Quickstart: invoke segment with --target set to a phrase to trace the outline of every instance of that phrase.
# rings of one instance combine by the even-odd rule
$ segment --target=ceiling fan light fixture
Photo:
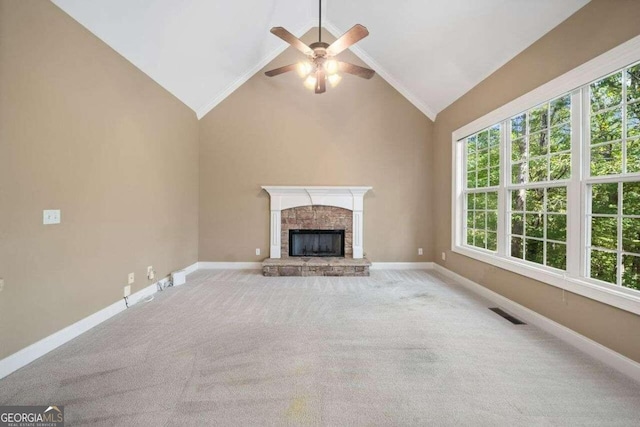
[[[304,86],[310,90],[315,90],[317,82],[316,76],[310,75],[305,79],[304,84]]]
[[[326,72],[330,75],[334,74],[338,72],[338,62],[332,59],[325,62],[324,65]]]
[[[331,87],[335,88],[340,82],[342,79],[342,77],[338,74],[332,74],[328,76],[328,80],[331,86]]]
[[[307,77],[312,71],[312,67],[311,63],[307,62],[301,62],[297,64],[297,70],[300,77],[303,78]]]

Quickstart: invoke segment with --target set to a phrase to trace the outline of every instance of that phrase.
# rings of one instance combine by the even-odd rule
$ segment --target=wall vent
[[[518,325],[527,325],[524,322],[507,313],[501,309],[496,307],[492,307],[494,308],[488,308],[492,311],[504,318],[508,320],[512,323]]]

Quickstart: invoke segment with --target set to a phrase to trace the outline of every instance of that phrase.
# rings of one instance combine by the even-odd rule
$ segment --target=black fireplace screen
[[[289,256],[294,257],[312,256],[319,257],[344,257],[344,230],[289,230]]]

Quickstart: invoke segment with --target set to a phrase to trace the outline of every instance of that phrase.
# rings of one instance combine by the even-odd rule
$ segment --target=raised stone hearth
[[[371,262],[365,258],[358,259],[348,258],[330,258],[307,257],[303,258],[291,258],[275,259],[271,258],[267,259],[263,262],[263,275],[272,277],[283,276],[358,276],[363,277],[371,275],[369,271]]]

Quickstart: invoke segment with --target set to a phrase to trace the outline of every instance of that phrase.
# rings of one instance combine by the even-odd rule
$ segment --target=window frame
[[[585,153],[590,133],[590,123],[582,118],[583,114],[572,114],[579,108],[589,112],[588,85],[640,60],[640,35],[626,42],[462,127],[452,133],[452,211],[451,250],[456,253],[619,308],[640,315],[640,292],[586,277],[588,267],[586,263],[588,225],[587,220],[588,198],[582,196],[595,178],[599,182],[603,177],[591,177],[588,171],[590,152]],[[541,104],[559,97],[567,93],[571,93],[572,111],[571,125],[572,129],[571,141],[572,145],[571,178],[563,181],[548,181],[540,185],[546,187],[555,186],[563,182],[567,185],[567,271],[560,270],[511,257],[506,246],[510,230],[507,214],[506,203],[510,203],[509,192],[512,188],[510,167],[511,153],[506,144],[510,118]],[[498,190],[498,251],[495,253],[465,245],[465,207],[466,159],[464,142],[466,137],[498,124],[501,124],[500,163],[500,182]],[[618,181],[631,178],[639,178],[640,174],[620,176],[607,176]]]

